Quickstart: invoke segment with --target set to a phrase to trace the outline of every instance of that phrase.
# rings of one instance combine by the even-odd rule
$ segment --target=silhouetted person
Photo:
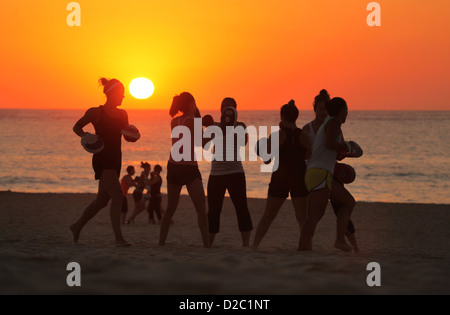
[[[123,199],[122,206],[122,215],[121,220],[122,224],[124,224],[126,220],[126,216],[128,211],[128,204],[127,197],[128,191],[130,187],[134,186],[134,181],[132,177],[135,173],[135,169],[134,166],[128,166],[126,170],[127,174],[123,176],[122,180],[121,181],[121,185],[124,197]]]
[[[311,143],[309,135],[295,125],[299,112],[293,100],[281,108],[281,118],[279,136],[279,158],[279,166],[277,170],[272,173],[271,180],[269,187],[265,211],[257,227],[253,244],[253,248],[257,248],[265,235],[284,202],[290,194],[295,211],[297,221],[301,230],[307,214],[308,191],[306,188],[304,180],[306,168],[305,158],[307,153],[310,149]],[[269,137],[268,144],[272,143]]]
[[[145,204],[148,199],[149,201],[149,191],[147,188],[147,183],[149,180],[149,176],[151,176],[151,165],[147,162],[142,162],[141,160],[141,167],[143,170],[140,176],[143,181],[145,184],[145,189],[147,189],[147,193],[144,193],[143,196],[143,204],[145,210]]]
[[[312,250],[312,239],[317,225],[323,216],[329,199],[331,199],[341,205],[337,214],[337,229],[335,247],[344,251],[351,251],[352,247],[347,244],[345,240],[345,236],[349,220],[355,204],[353,196],[346,190],[344,186],[333,179],[333,175],[338,151],[348,149],[347,145],[344,141],[344,137],[340,126],[347,121],[348,110],[346,102],[341,98],[334,98],[326,103],[326,108],[329,116],[321,126],[316,134],[305,178],[306,186],[310,192],[309,213],[302,230],[299,245],[299,250],[306,251]]]
[[[179,126],[187,127],[190,132],[190,137],[189,158],[185,159],[184,156],[181,160],[173,157],[172,150],[167,166],[167,179],[168,201],[167,208],[163,216],[161,224],[159,244],[164,246],[173,216],[177,208],[182,187],[186,186],[190,197],[194,204],[197,214],[198,223],[201,234],[204,247],[210,247],[208,228],[208,223],[206,211],[205,196],[201,174],[199,170],[197,161],[194,157],[194,117],[201,117],[194,98],[189,92],[184,92],[174,97],[169,113],[173,117],[180,112],[183,114],[172,119],[171,124],[171,130]],[[172,137],[172,145],[183,139]]]
[[[109,80],[103,78],[99,80],[103,86],[103,91],[107,98],[106,103],[101,106],[88,109],[85,114],[75,125],[73,129],[76,134],[81,137],[85,134],[82,128],[91,122],[95,129],[95,133],[103,139],[104,143],[104,147],[102,151],[93,155],[92,163],[95,173],[95,179],[99,181],[98,193],[96,198],[84,211],[82,215],[77,222],[70,226],[73,236],[74,243],[78,242],[80,233],[85,225],[103,208],[105,208],[111,199],[110,219],[115,236],[116,246],[127,246],[131,245],[123,238],[121,231],[121,207],[123,199],[123,194],[119,180],[122,161],[121,142],[121,132],[124,127],[128,126],[128,116],[125,110],[116,108],[121,105],[124,97],[125,88],[119,80],[115,79]]]
[[[154,214],[155,212],[159,223],[161,223],[162,216],[161,211],[161,205],[162,197],[160,189],[163,181],[160,175],[162,168],[158,163],[154,168],[151,179],[146,183],[150,188],[150,200],[147,209],[149,216],[149,223],[155,224]]]
[[[136,176],[134,181],[135,183],[136,188],[133,192],[133,198],[135,207],[133,212],[126,222],[126,224],[129,224],[134,223],[134,220],[138,214],[145,210],[144,198],[143,196],[145,187],[145,183],[141,176]]]
[[[303,131],[310,133],[312,144],[319,129],[324,122],[328,115],[325,105],[330,99],[328,92],[325,90],[321,90],[319,94],[315,97],[314,104],[315,119],[304,126],[303,127]],[[359,252],[359,249],[356,238],[356,231],[353,223],[350,218],[347,228],[346,235],[353,247],[355,252]],[[334,212],[336,216],[339,210],[340,206],[338,202],[332,199],[333,196],[330,196],[330,201]],[[337,181],[339,184],[343,184]]]
[[[247,203],[246,184],[245,173],[241,161],[237,158],[240,148],[237,137],[234,135],[234,146],[227,141],[227,126],[235,127],[240,126],[246,129],[246,124],[237,121],[237,105],[234,99],[230,98],[225,98],[221,105],[222,118],[230,111],[229,121],[222,119],[219,125],[222,130],[223,136],[220,142],[222,142],[222,148],[218,151],[215,146],[215,153],[223,155],[212,160],[211,169],[208,185],[208,213],[209,227],[211,246],[215,236],[219,232],[220,224],[220,215],[222,210],[225,193],[227,190],[235,208],[237,216],[239,229],[241,233],[243,247],[249,246],[249,242],[253,226]],[[227,154],[234,157],[232,160],[227,160]],[[248,140],[248,135],[246,133],[244,146]]]

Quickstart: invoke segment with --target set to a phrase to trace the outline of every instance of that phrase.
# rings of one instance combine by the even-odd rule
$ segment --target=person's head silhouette
[[[314,102],[314,111],[317,119],[323,121],[328,115],[328,113],[326,109],[326,103],[330,101],[330,97],[327,91],[328,90],[322,89],[319,94],[315,97]]]
[[[281,119],[282,122],[289,123],[295,123],[299,115],[299,111],[295,104],[295,100],[291,100],[288,104],[282,106],[280,113]]]
[[[109,80],[105,78],[100,78],[99,82],[103,87],[103,91],[107,98],[107,102],[106,103],[111,105],[114,106],[119,106],[121,105],[124,98],[125,88],[123,84],[118,80],[117,79],[113,79]]]
[[[169,113],[173,118],[178,112],[182,112],[185,115],[191,115],[198,116],[197,114],[198,110],[196,106],[196,102],[193,96],[188,92],[182,92],[181,94],[177,95],[173,98],[173,100]]]
[[[345,123],[348,113],[348,109],[347,104],[345,100],[339,97],[335,97],[328,102],[326,104],[326,108],[329,115],[330,116],[337,117],[342,121],[340,122]]]

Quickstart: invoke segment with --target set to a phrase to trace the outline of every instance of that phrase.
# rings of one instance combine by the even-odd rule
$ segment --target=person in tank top
[[[328,100],[329,102],[330,97],[327,91],[323,89],[315,98],[313,105],[315,115],[315,119],[304,126],[303,131],[308,132],[311,138],[311,142],[314,143],[315,137],[320,127],[328,116],[325,105]],[[353,223],[350,218],[347,228],[346,235],[356,253],[359,252],[359,248],[358,243],[356,237],[356,230]],[[338,212],[341,205],[336,201],[332,199],[333,195],[330,195],[330,202],[332,206],[334,212],[336,216],[338,216]],[[338,184],[343,184],[337,181]]]
[[[100,82],[103,87],[103,91],[107,98],[106,103],[98,107],[94,107],[87,110],[83,117],[77,121],[72,130],[81,138],[86,134],[82,128],[90,123],[94,126],[96,135],[100,136],[104,142],[104,146],[103,150],[93,155],[92,162],[96,180],[99,180],[99,185],[97,197],[84,211],[82,215],[70,228],[73,235],[73,242],[77,244],[81,232],[84,226],[102,209],[111,201],[110,217],[113,230],[115,237],[116,246],[131,246],[123,237],[121,230],[121,208],[124,196],[122,190],[119,179],[122,161],[121,143],[122,133],[122,129],[128,125],[128,116],[125,110],[117,109],[122,103],[124,96],[125,89],[123,85],[119,80],[102,78]]]
[[[218,125],[222,130],[222,140],[216,145],[222,145],[222,148],[214,147],[215,153],[222,155],[213,159],[211,163],[211,170],[208,182],[207,190],[208,200],[208,213],[210,240],[212,244],[220,228],[220,217],[222,210],[225,193],[227,189],[234,206],[238,221],[238,225],[242,240],[242,247],[249,247],[250,238],[253,227],[247,201],[245,172],[241,161],[238,157],[240,148],[236,134],[232,144],[227,141],[227,132],[232,132],[229,127],[235,127],[239,126],[246,130],[245,124],[237,121],[237,106],[236,101],[232,98],[225,98],[222,102],[221,106],[222,120]],[[226,121],[224,116],[231,112],[230,119]],[[248,140],[248,136],[246,133],[244,147]],[[227,158],[227,155],[234,158]]]
[[[310,149],[310,137],[301,129],[296,126],[296,123],[299,113],[294,101],[292,100],[281,108],[281,118],[279,135],[279,166],[277,170],[272,173],[271,180],[269,185],[268,194],[265,211],[257,226],[254,241],[252,247],[257,249],[284,202],[290,195],[295,211],[295,215],[301,231],[307,212],[308,191],[306,188],[304,180],[306,168],[305,158],[307,153]],[[266,142],[271,143],[270,139]]]
[[[347,149],[341,129],[341,125],[346,122],[348,111],[347,104],[343,98],[336,97],[326,103],[326,108],[329,116],[320,127],[317,132],[312,147],[311,155],[308,161],[307,170],[305,177],[306,186],[310,194],[308,215],[303,226],[300,238],[298,250],[303,251],[312,251],[312,239],[317,225],[323,216],[329,199],[336,201],[340,206],[337,217],[337,226],[335,247],[344,251],[351,251],[352,247],[347,244],[345,240],[346,232],[351,214],[355,205],[355,201],[352,195],[346,190],[344,186],[333,179],[333,175],[338,151]]]
[[[181,159],[174,157],[172,152],[178,141],[183,141],[182,137],[176,137],[172,136],[172,148],[167,165],[167,177],[168,205],[161,222],[159,245],[164,246],[174,214],[177,208],[179,201],[181,189],[186,186],[197,213],[197,219],[204,247],[210,247],[208,228],[208,223],[206,209],[206,199],[201,176],[195,156],[194,139],[194,118],[201,117],[194,98],[189,92],[184,92],[174,97],[169,113],[173,118],[180,112],[183,114],[172,119],[171,124],[171,129],[173,134],[175,128],[180,127],[184,130],[189,130],[191,139],[190,146]],[[186,149],[182,146],[182,150]]]

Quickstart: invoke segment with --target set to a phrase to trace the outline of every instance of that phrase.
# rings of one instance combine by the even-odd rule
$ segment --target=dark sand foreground
[[[37,194],[0,192],[0,294],[219,294],[267,294],[271,295],[328,294],[450,294],[450,227],[450,205],[370,203],[358,203],[353,216],[362,250],[361,254],[343,253],[333,248],[336,220],[330,208],[319,226],[314,240],[315,252],[301,253],[296,251],[299,234],[291,202],[287,200],[258,251],[241,248],[236,219],[230,200],[226,199],[222,216],[221,231],[216,238],[215,247],[211,249],[202,249],[195,211],[189,197],[183,196],[165,247],[158,247],[159,225],[147,225],[146,212],[138,217],[135,225],[123,227],[125,237],[135,245],[129,248],[114,248],[108,210],[103,210],[86,228],[82,234],[79,245],[72,245],[68,226],[77,219],[83,209],[95,196],[90,194]],[[81,266],[82,287],[70,288],[66,283],[68,262],[78,262]],[[370,288],[366,283],[368,262],[378,262],[381,266],[381,287]],[[255,227],[261,216],[266,201],[262,199],[250,199],[249,204]]]

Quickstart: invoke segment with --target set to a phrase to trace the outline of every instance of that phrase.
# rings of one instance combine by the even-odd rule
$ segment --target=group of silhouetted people
[[[175,157],[171,151],[167,167],[167,206],[161,219],[161,166],[156,165],[152,172],[149,163],[140,163],[144,170],[140,176],[133,178],[135,171],[133,166],[127,167],[127,174],[119,181],[121,162],[121,130],[128,125],[127,112],[117,108],[122,104],[125,88],[117,79],[108,80],[103,78],[101,82],[107,99],[104,105],[89,109],[73,128],[75,133],[81,137],[85,134],[83,127],[92,122],[96,133],[105,143],[103,151],[93,154],[93,166],[99,185],[97,197],[84,211],[80,219],[70,227],[74,242],[78,241],[80,233],[86,223],[111,201],[110,215],[117,246],[129,246],[121,234],[121,223],[132,223],[137,214],[145,210],[145,199],[143,191],[147,187],[151,193],[148,206],[149,222],[154,222],[153,211],[161,222],[159,244],[164,245],[179,201],[181,189],[185,186],[194,205],[204,247],[211,247],[220,227],[220,218],[225,194],[227,190],[236,212],[243,247],[249,246],[253,225],[247,201],[245,172],[241,161],[237,156],[241,146],[247,144],[248,135],[244,144],[227,140],[228,127],[247,127],[244,123],[239,121],[236,100],[226,97],[221,104],[222,119],[216,124],[209,115],[202,120],[209,122],[203,126],[215,125],[223,130],[223,137],[219,143],[202,136],[203,146],[212,144],[215,157],[211,163],[211,170],[207,186],[207,202],[195,153],[194,141],[190,141],[190,148],[183,147],[183,158]],[[345,123],[348,112],[347,103],[341,98],[330,98],[326,90],[322,90],[314,101],[315,119],[301,129],[295,124],[300,113],[293,100],[281,107],[279,131],[269,137],[279,137],[279,144],[278,167],[271,175],[265,210],[257,226],[252,246],[257,249],[287,197],[291,197],[300,231],[299,250],[306,251],[312,250],[312,241],[316,226],[322,217],[329,199],[337,216],[337,223],[335,247],[345,251],[358,250],[354,227],[350,217],[356,201],[342,183],[334,178],[334,167],[337,161],[338,152],[347,149],[340,125]],[[189,129],[194,136],[195,118],[202,118],[194,97],[187,91],[174,97],[169,113],[172,117],[171,130],[180,126]],[[128,209],[126,196],[130,187],[134,187],[133,198],[136,204],[132,214],[127,220],[126,215]],[[182,139],[172,136],[172,146]],[[346,243],[346,235],[352,246]],[[216,158],[219,153],[223,158]]]
[[[120,182],[124,196],[122,206],[122,224],[129,224],[133,223],[136,216],[146,209],[148,213],[148,223],[153,224],[160,223],[162,216],[162,209],[161,200],[162,202],[161,188],[163,180],[160,174],[162,172],[162,168],[159,164],[155,165],[154,170],[151,172],[151,165],[146,162],[141,162],[141,167],[144,169],[140,176],[133,177],[135,170],[134,166],[128,166],[126,170],[127,174],[122,178]],[[128,203],[127,198],[128,192],[131,187],[135,187],[132,195],[134,202],[134,210],[130,217],[127,220],[126,216],[128,212]],[[147,208],[144,206],[148,199]],[[156,222],[154,214],[156,214]],[[146,194],[143,192],[147,190]]]

